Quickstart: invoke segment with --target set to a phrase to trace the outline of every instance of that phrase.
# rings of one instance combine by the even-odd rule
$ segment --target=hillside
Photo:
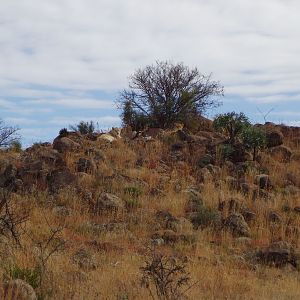
[[[83,135],[77,132],[63,132],[52,143],[36,144],[21,152],[7,151],[0,152],[1,215],[0,220],[0,272],[3,284],[3,294],[8,293],[7,299],[36,299],[34,293],[40,299],[159,299],[152,278],[158,278],[157,285],[161,293],[161,299],[300,299],[300,128],[273,124],[257,125],[267,132],[268,148],[258,154],[257,160],[253,161],[250,153],[238,146],[228,155],[225,150],[226,137],[214,131],[208,119],[201,130],[192,134],[179,126],[168,130],[150,129],[138,135],[124,129],[119,136],[117,131],[104,135],[99,133]],[[179,267],[169,277],[171,283],[164,282],[163,275],[174,266]],[[24,298],[16,297],[16,292],[23,293]]]

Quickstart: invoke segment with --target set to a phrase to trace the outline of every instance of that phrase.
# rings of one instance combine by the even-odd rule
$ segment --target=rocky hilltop
[[[272,124],[256,125],[266,132],[267,148],[259,153],[255,161],[250,153],[237,141],[231,153],[226,153],[227,137],[214,131],[210,120],[204,120],[203,128],[192,134],[180,126],[167,130],[151,128],[139,133],[126,130],[83,135],[77,132],[64,131],[51,143],[35,144],[22,152],[4,151],[0,152],[0,176],[1,198],[0,238],[1,272],[4,294],[10,292],[13,299],[139,299],[150,299],[151,280],[145,285],[141,284],[149,257],[166,257],[182,263],[190,282],[185,293],[173,293],[173,298],[160,299],[230,299],[299,299],[300,237],[300,128]],[[152,260],[149,277],[155,265]],[[21,293],[23,298],[16,298],[15,293]]]

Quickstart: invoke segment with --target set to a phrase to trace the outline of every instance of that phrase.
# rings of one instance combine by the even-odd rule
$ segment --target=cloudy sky
[[[125,87],[129,76],[136,68],[151,64],[157,60],[171,60],[175,62],[182,62],[191,67],[195,66],[204,74],[212,74],[214,80],[219,80],[225,87],[225,95],[222,107],[215,111],[210,112],[210,117],[219,112],[235,110],[246,112],[254,122],[263,122],[263,115],[272,110],[267,119],[271,121],[300,125],[300,0],[125,0],[0,0],[0,117],[11,125],[18,125],[24,138],[23,142],[27,145],[33,142],[50,140],[57,135],[59,129],[82,120],[93,120],[99,122],[99,127],[105,129],[120,124],[119,113],[114,104],[118,91]]]

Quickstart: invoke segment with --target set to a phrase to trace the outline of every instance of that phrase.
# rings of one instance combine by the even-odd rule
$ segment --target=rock
[[[47,177],[48,184],[49,186],[49,190],[54,193],[54,192],[58,192],[61,189],[74,184],[76,181],[76,177],[69,169],[65,168],[63,169],[57,169],[51,172]]]
[[[267,146],[269,148],[279,146],[283,144],[283,142],[284,138],[282,133],[278,130],[272,129],[270,130],[268,130],[266,134]]]
[[[2,299],[13,300],[36,300],[38,299],[34,290],[31,285],[20,279],[14,279],[16,280],[12,280],[5,284],[3,288],[4,296]],[[1,291],[0,294],[1,296]]]
[[[124,201],[117,196],[109,193],[102,193],[98,199],[95,201],[93,209],[94,213],[98,213],[98,214],[105,211],[112,212],[116,212],[121,210],[125,208],[125,204]]]
[[[80,148],[80,144],[75,142],[69,138],[68,137],[64,137],[60,138],[59,137],[55,139],[53,143],[53,148],[59,152],[60,153],[64,153],[68,152],[75,151]]]
[[[255,177],[255,184],[257,184],[258,185],[260,189],[268,189],[272,187],[271,181],[269,177],[269,175],[264,174],[260,174]]]
[[[95,235],[107,232],[123,232],[127,230],[127,224],[125,223],[119,223],[116,222],[112,223],[94,224],[88,223],[85,225],[89,231],[90,231]]]
[[[268,215],[268,218],[270,222],[279,223],[283,222],[282,221],[282,218],[278,213],[274,212],[270,212]]]
[[[292,153],[291,149],[285,146],[281,145],[279,146],[273,147],[269,150],[269,154],[276,160],[283,163],[287,163],[291,161]]]
[[[283,241],[278,241],[280,242],[274,242],[270,245],[260,250],[256,253],[256,258],[257,258],[259,262],[277,267],[282,267],[288,264],[290,264],[298,269],[299,265],[299,254],[295,252],[294,248],[288,243]]]
[[[205,167],[210,164],[213,164],[214,160],[212,156],[213,155],[207,154],[205,154],[205,155],[201,157],[198,161],[198,166],[201,168]]]
[[[87,271],[91,270],[95,270],[97,267],[97,262],[95,258],[90,252],[83,248],[81,248],[73,255],[72,260],[75,264],[76,264],[82,269]]]
[[[255,220],[256,218],[256,214],[253,212],[249,210],[244,210],[243,209],[242,214],[246,222],[250,222]]]
[[[294,206],[294,210],[295,212],[300,214],[300,206],[296,206],[295,208]]]
[[[78,172],[93,173],[96,171],[97,167],[95,163],[92,159],[80,158],[79,159],[77,163],[77,168]]]
[[[2,172],[4,173],[0,174],[0,187],[7,187],[11,186],[15,179],[17,174],[17,170],[16,166],[12,164],[8,164],[4,169],[4,166],[1,167],[5,170]]]
[[[243,216],[244,215],[242,215],[238,213],[233,213],[226,218],[224,222],[224,226],[231,230],[234,236],[239,237],[243,236],[245,237],[249,237],[250,235],[250,229]]]

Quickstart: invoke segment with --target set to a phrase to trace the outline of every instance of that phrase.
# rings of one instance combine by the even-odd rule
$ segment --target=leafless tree
[[[0,148],[4,148],[8,147],[14,142],[19,141],[20,137],[17,133],[19,130],[19,128],[5,125],[4,121],[0,119]]]
[[[181,63],[175,64],[168,61],[157,61],[155,65],[146,66],[145,68],[136,70],[134,74],[129,77],[129,88],[120,93],[119,103],[123,109],[123,121],[127,126],[132,124],[126,124],[131,114],[148,121],[154,126],[165,128],[171,125],[175,122],[183,122],[189,117],[201,114],[209,108],[219,105],[218,97],[223,95],[223,87],[219,82],[211,80],[211,75],[205,76],[200,73],[197,68],[191,69]]]

